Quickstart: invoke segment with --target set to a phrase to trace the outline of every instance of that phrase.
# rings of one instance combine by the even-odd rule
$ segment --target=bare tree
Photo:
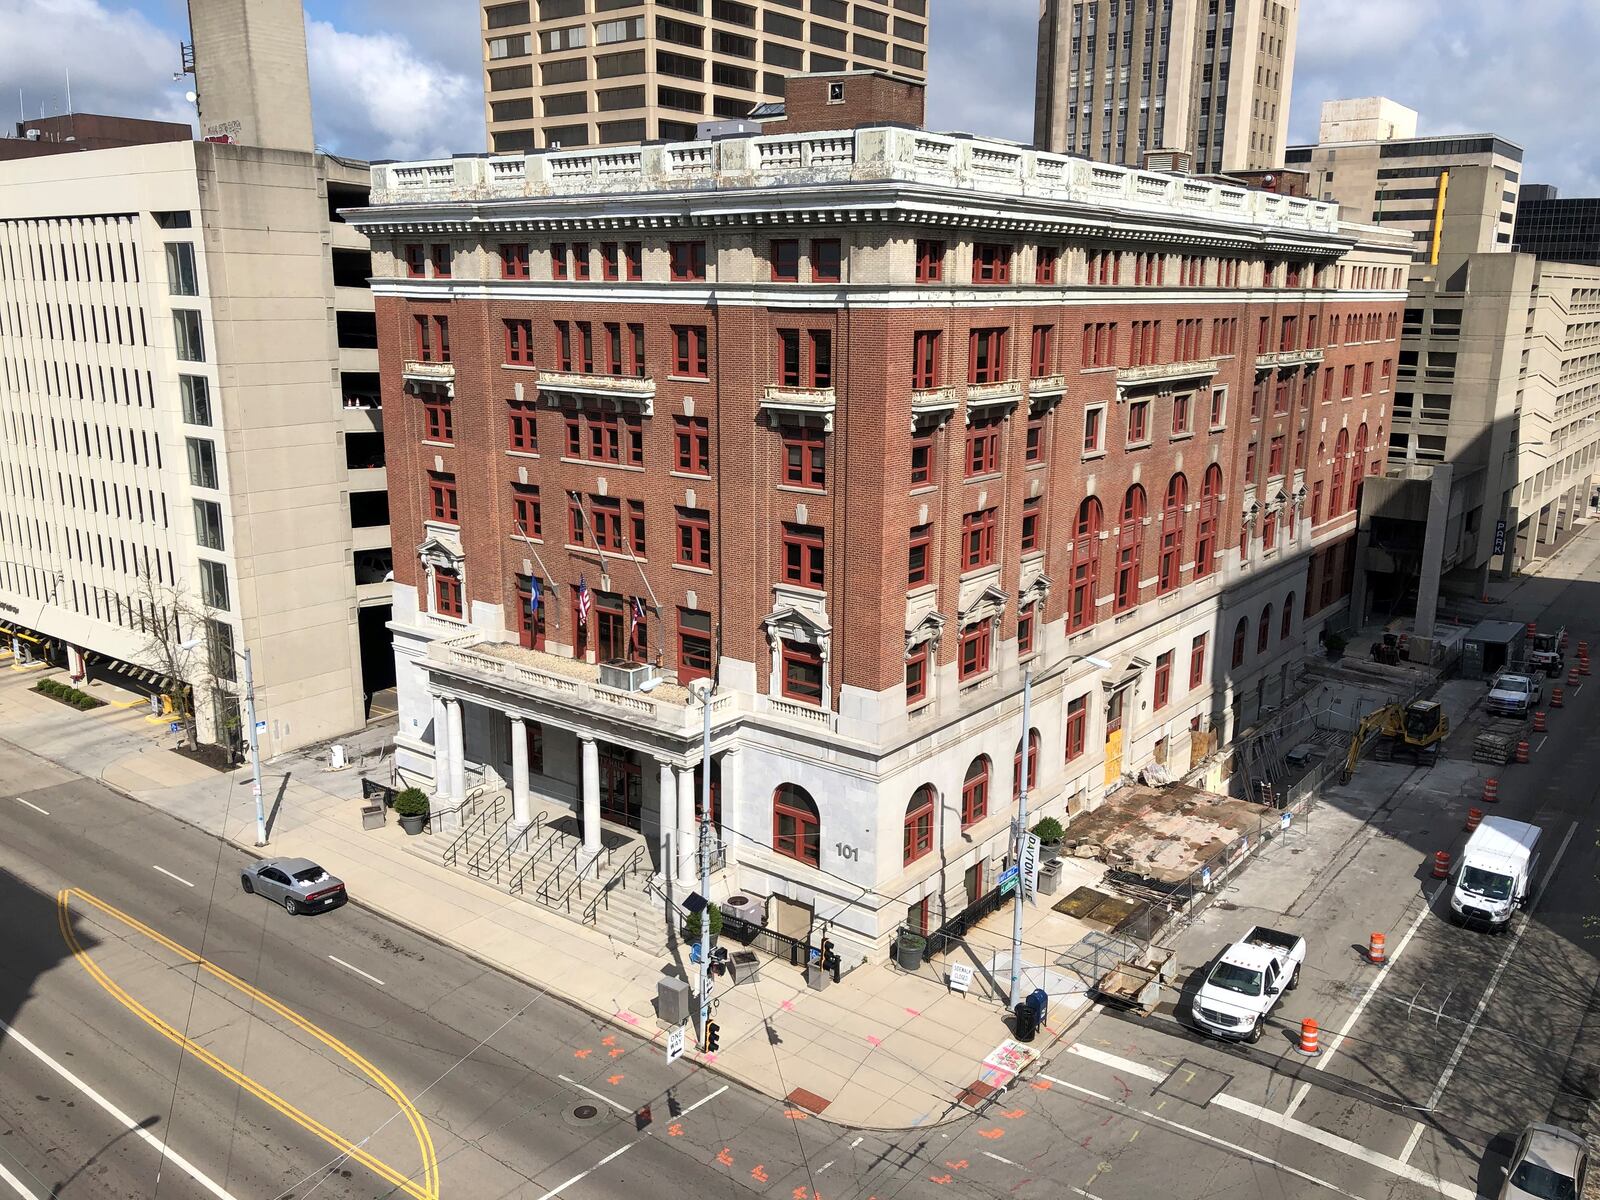
[[[140,574],[138,590],[138,623],[145,640],[140,650],[144,664],[161,673],[167,681],[166,695],[191,751],[198,746],[198,736],[194,701],[196,692],[216,674],[215,647],[210,646],[206,610],[190,596],[184,584],[163,584],[148,574]]]

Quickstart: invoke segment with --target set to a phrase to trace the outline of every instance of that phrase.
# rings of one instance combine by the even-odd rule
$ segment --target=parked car
[[[1506,1180],[1499,1194],[1500,1200],[1578,1200],[1584,1194],[1588,1155],[1588,1147],[1584,1140],[1569,1131],[1548,1124],[1534,1123],[1527,1127],[1517,1142],[1508,1166]]]
[[[1517,717],[1526,717],[1543,702],[1543,681],[1530,675],[1509,673],[1502,673],[1493,680],[1485,703],[1489,713]]]
[[[1300,969],[1306,955],[1306,943],[1300,936],[1256,925],[1240,940],[1225,950],[1200,987],[1193,1002],[1193,1017],[1203,1030],[1218,1036],[1255,1043],[1261,1039],[1266,1018],[1285,993],[1297,986]]]
[[[290,915],[328,910],[343,904],[347,899],[347,891],[343,882],[312,861],[303,858],[264,859],[245,868],[241,876],[241,887],[246,894],[257,894],[282,905]]]

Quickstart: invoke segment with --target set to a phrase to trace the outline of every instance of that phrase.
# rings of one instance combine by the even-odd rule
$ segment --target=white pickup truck
[[[1543,681],[1533,676],[1511,673],[1500,673],[1492,682],[1484,705],[1490,714],[1526,718],[1543,703]]]
[[[1217,1036],[1255,1043],[1260,1039],[1268,1016],[1285,992],[1295,989],[1306,953],[1306,942],[1298,936],[1258,925],[1223,952],[1196,993],[1193,1005],[1193,1018],[1202,1029]]]

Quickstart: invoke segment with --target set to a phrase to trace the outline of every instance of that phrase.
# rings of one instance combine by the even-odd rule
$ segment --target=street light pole
[[[711,704],[713,687],[708,683],[701,693],[703,713],[701,780],[701,811],[698,829],[698,851],[700,874],[700,894],[707,904],[700,926],[700,969],[699,990],[700,1028],[703,1038],[710,1018],[711,985],[710,960],[711,918],[711,818],[710,785],[712,714]]]
[[[257,834],[256,846],[261,847],[267,845],[267,835],[263,803],[262,773],[258,737],[252,655],[247,645],[242,653],[244,663],[246,700],[248,721],[248,741],[252,761],[254,798]]]
[[[1030,663],[1024,670],[1022,716],[1022,735],[1018,797],[1018,810],[1013,865],[1018,871],[1014,895],[1014,901],[1009,1006],[1014,1009],[1020,1002],[1022,941],[1025,885],[1023,862],[1027,835],[1027,802],[1030,761],[1031,685],[1032,667]]]

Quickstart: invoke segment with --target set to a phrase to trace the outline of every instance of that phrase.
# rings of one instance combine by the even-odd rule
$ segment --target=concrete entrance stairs
[[[648,847],[638,835],[609,826],[602,827],[602,848],[598,860],[590,865],[583,854],[580,822],[569,814],[536,813],[533,823],[520,834],[512,833],[510,793],[501,790],[482,794],[462,809],[460,829],[408,840],[408,847],[424,858],[469,875],[501,891],[623,942],[650,951],[665,951],[669,939],[665,899],[645,888],[653,870]]]

